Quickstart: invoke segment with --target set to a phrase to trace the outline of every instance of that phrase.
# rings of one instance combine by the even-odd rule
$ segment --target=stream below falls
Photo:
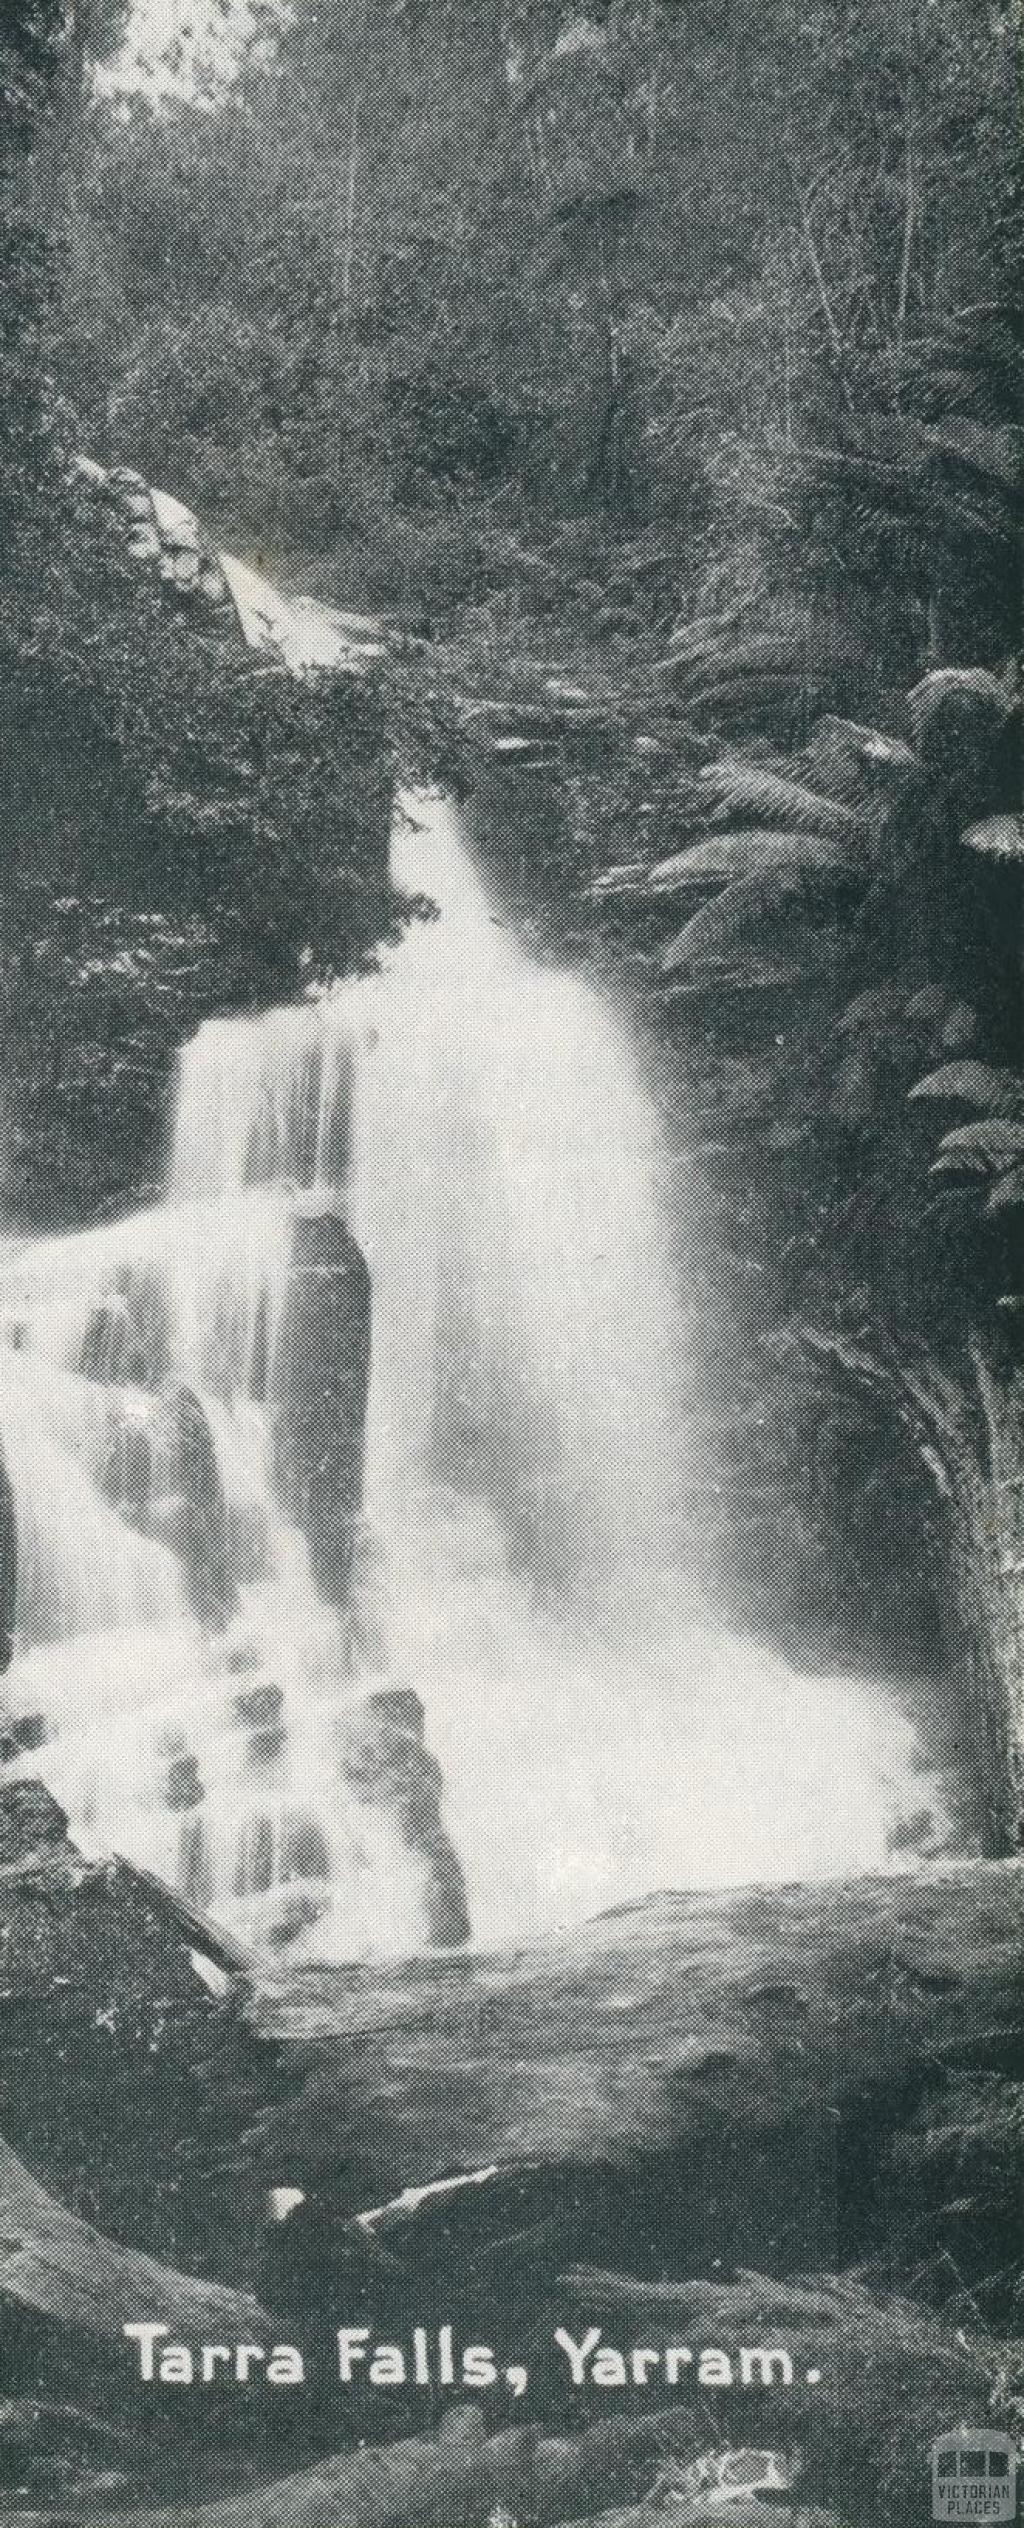
[[[6,1342],[2,1436],[19,1532],[15,1657],[2,1687],[7,1772],[43,1775],[85,1850],[144,1862],[246,1940],[295,1962],[540,1937],[658,1888],[834,1876],[889,1867],[903,1821],[943,1796],[912,1725],[882,1680],[801,1673],[754,1639],[728,1631],[702,1594],[683,1508],[692,1416],[686,1389],[691,1330],[656,1109],[616,1008],[584,979],[531,957],[499,915],[447,806],[417,799],[394,835],[396,881],[437,903],[373,974],[302,1006],[204,1024],[182,1054],[164,1200],[115,1224],[8,1247],[0,1293]]]

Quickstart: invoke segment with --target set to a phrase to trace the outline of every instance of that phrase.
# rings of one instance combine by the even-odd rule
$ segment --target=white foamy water
[[[459,1936],[455,1911],[436,1929],[449,1842],[462,1865],[475,1940],[541,1935],[652,1888],[822,1876],[886,1866],[891,1831],[922,1802],[921,1758],[909,1725],[880,1684],[798,1674],[762,1646],[726,1631],[702,1596],[681,1508],[689,1467],[689,1315],[669,1259],[668,1182],[654,1108],[616,1014],[587,982],[527,956],[490,898],[448,810],[422,801],[394,841],[398,883],[433,896],[441,918],[414,927],[381,972],[306,1007],[205,1025],[183,1055],[166,1201],[113,1227],[29,1244],[6,1265],[3,1433],[21,1533],[18,1655],[0,1693],[23,1738],[22,1769],[44,1772],[90,1849],[117,1849],[158,1869],[243,1934],[302,1956],[348,1956]],[[345,1221],[370,1267],[372,1343],[362,1509],[351,1589],[325,1599],[274,1461],[289,1376],[284,1326],[295,1215]],[[323,1363],[301,1364],[314,1396]]]

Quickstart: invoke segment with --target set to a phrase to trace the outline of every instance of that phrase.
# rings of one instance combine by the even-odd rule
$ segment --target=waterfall
[[[0,1294],[8,1346],[1,1433],[17,1509],[20,1555],[15,1661],[2,1686],[7,1764],[49,1780],[84,1846],[144,1861],[250,1940],[299,1959],[541,1935],[659,1887],[816,1877],[886,1866],[899,1821],[921,1807],[924,1761],[910,1725],[880,1683],[799,1673],[756,1641],[729,1633],[705,1599],[686,1520],[692,1329],[656,1112],[620,1016],[593,984],[526,951],[477,872],[449,809],[417,800],[395,832],[395,878],[437,905],[374,973],[293,1009],[205,1024],[182,1054],[165,1200],[109,1227],[31,1242],[7,1255]]]

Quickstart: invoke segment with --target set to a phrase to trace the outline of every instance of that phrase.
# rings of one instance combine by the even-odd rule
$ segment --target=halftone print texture
[[[1024,2380],[1021,2320],[1024,1125],[1018,26],[1000,0],[476,0],[8,0],[0,32],[0,906],[0,2524],[84,2528],[901,2528],[1016,2517]]]

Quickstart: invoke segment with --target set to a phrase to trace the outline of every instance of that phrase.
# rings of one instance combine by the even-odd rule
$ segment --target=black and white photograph
[[[11,2528],[891,2528],[1016,2520],[1024,2457],[1024,1014],[1021,23],[1011,0],[1,0],[0,94],[0,2522]]]

